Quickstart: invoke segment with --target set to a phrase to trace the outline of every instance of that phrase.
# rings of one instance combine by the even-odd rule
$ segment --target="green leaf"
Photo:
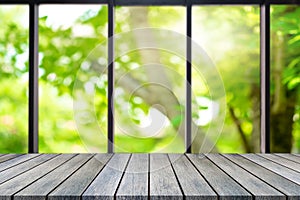
[[[290,45],[291,45],[299,41],[300,41],[300,35],[296,35],[296,36],[289,40],[288,43]]]
[[[289,81],[288,85],[288,89],[291,90],[295,88],[300,85],[300,77],[296,77],[294,78],[290,81]]]
[[[295,58],[297,59],[293,59],[288,66],[288,68],[292,68],[295,67],[299,62],[300,64],[300,58]]]
[[[201,104],[198,108],[201,110],[207,110],[208,108],[208,106],[203,106]]]
[[[171,120],[171,124],[175,127],[178,127],[181,123],[183,119],[183,116],[181,115],[179,115],[175,117]]]

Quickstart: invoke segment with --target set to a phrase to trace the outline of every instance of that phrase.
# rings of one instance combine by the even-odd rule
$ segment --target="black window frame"
[[[260,147],[261,153],[270,153],[270,5],[300,5],[300,0],[0,0],[0,5],[5,4],[20,4],[29,6],[29,103],[28,107],[29,111],[28,128],[28,153],[38,153],[38,139],[39,135],[38,124],[39,95],[38,70],[39,66],[38,59],[38,39],[39,35],[38,31],[39,13],[39,5],[44,4],[99,4],[108,6],[108,63],[110,63],[108,67],[108,111],[107,115],[108,119],[108,144],[107,153],[114,153],[114,120],[113,116],[114,112],[113,92],[114,88],[114,40],[112,36],[114,35],[114,8],[117,6],[186,6],[186,33],[187,39],[186,43],[187,47],[186,64],[186,108],[185,147],[186,153],[191,153],[191,141],[192,143],[191,130],[192,113],[191,104],[191,86],[192,82],[191,69],[191,49],[192,27],[192,6],[197,5],[255,5],[260,6],[260,83],[261,103],[260,110],[261,114],[260,123]]]

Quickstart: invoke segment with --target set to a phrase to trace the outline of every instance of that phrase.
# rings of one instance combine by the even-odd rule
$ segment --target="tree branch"
[[[283,36],[279,34],[275,33],[273,34],[274,42],[274,51],[273,51],[275,55],[274,58],[274,68],[272,72],[273,72],[273,81],[275,86],[275,90],[273,96],[272,109],[271,109],[273,113],[278,113],[284,111],[286,108],[286,96],[285,98],[286,91],[284,86],[282,83],[282,79],[284,67],[285,67],[283,61],[284,63],[284,36]]]
[[[232,118],[237,128],[242,140],[243,144],[244,147],[246,152],[251,152],[251,149],[246,137],[246,136],[243,130],[242,129],[240,120],[239,120],[235,114],[234,109],[233,107],[229,106],[229,111],[230,115]]]

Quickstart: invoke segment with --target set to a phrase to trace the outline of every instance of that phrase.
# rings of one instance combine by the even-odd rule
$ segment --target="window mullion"
[[[38,153],[38,111],[39,107],[38,86],[38,78],[39,80],[38,71],[38,17],[38,13],[39,6],[36,4],[30,4],[29,7],[29,110],[28,133],[28,153]]]
[[[114,100],[113,96],[114,86],[114,34],[114,4],[113,0],[111,0],[108,5],[108,153],[113,153],[114,151]]]
[[[270,153],[270,4],[265,3],[260,5],[260,60],[261,82],[261,88],[260,86],[261,94],[261,138],[260,145],[262,153]]]
[[[190,1],[187,2],[186,11],[186,99],[185,126],[185,139],[186,153],[191,153],[192,134],[192,102],[191,98],[192,80],[192,75],[191,58],[192,60],[191,51],[192,51],[191,47],[192,27],[192,6]]]

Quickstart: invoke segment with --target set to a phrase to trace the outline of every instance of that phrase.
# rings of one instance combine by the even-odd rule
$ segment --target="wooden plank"
[[[33,158],[42,155],[40,154],[25,154],[9,160],[5,162],[0,163],[0,172],[4,170],[19,164],[24,162]]]
[[[42,177],[62,164],[70,159],[76,155],[74,154],[62,154],[64,155],[59,155],[48,161],[24,173],[0,185],[0,200],[11,200],[13,195],[14,194],[27,186]]]
[[[174,170],[183,191],[186,200],[187,199],[205,199],[210,200],[214,199],[217,200],[218,198],[217,194],[215,193],[205,180],[190,162],[184,154],[169,154],[169,157]]]
[[[180,187],[176,179],[176,177],[173,171],[167,155],[168,154],[150,154],[150,199],[183,199],[183,195],[181,191]]]
[[[94,155],[91,154],[79,154],[56,169],[38,180],[32,184],[21,191],[14,195],[14,200],[27,200],[46,199],[46,196],[63,181],[66,179],[85,163]]]
[[[270,171],[271,170],[266,169],[259,165],[239,155],[223,155],[232,161],[245,169],[257,177],[261,179],[267,183],[271,185],[281,192],[285,194],[290,200],[295,199],[299,199],[300,195],[300,185],[297,184],[275,173]]]
[[[17,176],[34,167],[41,164],[54,157],[56,156],[53,154],[47,154],[40,156],[39,156],[27,161],[27,162],[20,163],[20,164],[8,169],[1,172],[0,173],[1,181],[0,179],[0,184],[1,184],[12,178]]]
[[[300,172],[300,163],[297,163],[287,159],[281,157],[273,154],[259,154],[259,156],[261,156],[267,159],[279,164],[296,171],[299,172]]]
[[[22,155],[23,154],[7,154],[1,157],[0,158],[0,163],[3,162],[4,162],[11,159],[15,158]]]
[[[295,162],[300,163],[300,157],[293,154],[287,154],[277,153],[279,154],[274,154],[284,158],[291,160]]]
[[[248,172],[224,157],[218,154],[207,154],[206,156],[217,165],[225,172],[239,183],[245,188],[253,195],[256,200],[261,199],[271,198],[274,199],[286,199],[285,195],[284,195],[269,185]]]
[[[242,156],[264,167],[286,178],[298,184],[300,184],[300,173],[297,172],[293,170],[287,168],[283,166],[266,159],[260,156],[253,154],[243,154]]]
[[[221,170],[203,155],[202,154],[198,155],[194,154],[187,154],[187,156],[195,166],[198,170],[204,177],[210,185],[216,192],[218,195],[220,200],[233,200],[248,199],[248,200],[252,199],[252,195],[249,193],[242,187],[231,178],[224,172]]]
[[[83,154],[75,156],[75,154],[51,155],[29,154],[25,155],[13,154],[4,154],[1,158],[7,156],[7,160],[0,162],[0,199],[12,200],[16,198],[17,200],[42,199],[58,200],[63,198],[81,200],[81,194],[83,199],[175,199],[214,199],[218,198],[223,199],[300,199],[300,165],[297,161],[300,157],[291,154],[261,155],[250,154],[242,155],[222,155],[210,154],[206,157],[202,155],[156,154],[134,154],[130,158],[130,154],[115,154],[105,167],[105,164],[112,156],[108,154],[98,154],[93,158]]]
[[[62,198],[62,197],[66,200],[80,200],[82,194],[103,168],[109,159],[111,158],[112,154],[97,154],[83,166],[65,181],[61,184],[52,192],[48,195],[48,200],[58,200]]]
[[[130,157],[130,154],[114,154],[112,158],[97,177],[95,179],[87,189],[82,196],[82,200],[99,199],[114,199],[114,195],[116,191],[122,176],[127,164]]]
[[[149,155],[147,154],[133,154],[127,167],[123,178],[120,184],[120,186],[116,194],[116,199],[134,199],[147,200],[148,198],[148,181],[149,159]]]

